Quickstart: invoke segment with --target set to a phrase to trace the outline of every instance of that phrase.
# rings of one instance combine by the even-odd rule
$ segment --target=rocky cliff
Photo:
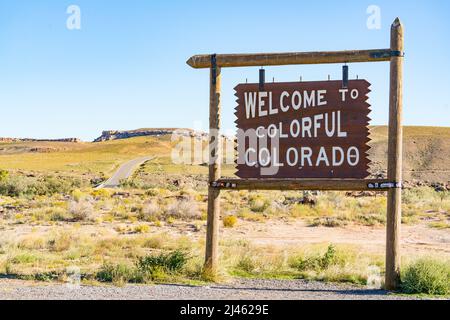
[[[144,128],[146,129],[128,130],[126,131],[108,130],[102,132],[101,136],[95,139],[94,142],[99,142],[112,140],[132,138],[132,137],[149,136],[157,136],[170,135],[177,131],[181,135],[185,135],[192,136],[200,134],[202,136],[208,137],[206,133],[198,133],[191,129],[185,129],[163,128]]]

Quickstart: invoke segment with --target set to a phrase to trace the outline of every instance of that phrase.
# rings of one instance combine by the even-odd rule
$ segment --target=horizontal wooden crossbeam
[[[301,52],[279,53],[266,53],[244,54],[220,54],[214,55],[215,62],[217,67],[238,67],[261,66],[286,65],[317,64],[343,63],[366,62],[375,62],[390,61],[392,56],[402,55],[402,52],[394,52],[389,49],[373,49],[369,50],[328,51],[324,52]],[[211,68],[211,54],[195,55],[188,59],[187,64],[194,68]]]
[[[400,184],[391,182],[383,179],[219,179],[211,184],[211,186],[219,189],[242,190],[301,190],[340,191],[386,191],[392,188],[400,187]]]

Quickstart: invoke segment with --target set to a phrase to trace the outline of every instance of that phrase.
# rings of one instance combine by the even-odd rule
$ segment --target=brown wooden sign
[[[343,88],[341,81],[292,82],[284,83],[265,83],[262,89],[259,84],[240,84],[235,88],[238,106],[236,110],[238,134],[237,161],[237,176],[241,178],[367,178],[368,172],[369,128],[368,130],[370,106],[367,102],[370,84],[365,80],[349,80],[347,88]]]
[[[195,55],[186,62],[194,68],[210,68],[209,129],[209,173],[207,229],[206,236],[204,274],[209,277],[217,275],[219,259],[220,190],[353,190],[357,191],[372,190],[387,191],[386,244],[386,259],[385,288],[389,290],[397,289],[400,283],[400,242],[402,159],[402,90],[404,46],[403,26],[397,17],[390,28],[390,49],[332,51],[324,52],[305,52]],[[238,107],[236,112],[238,128],[238,176],[245,179],[221,178],[220,133],[221,88],[221,68],[275,65],[293,65],[360,62],[390,61],[390,82],[388,153],[387,179],[366,180],[368,165],[367,152],[369,112],[367,98],[369,83],[363,80],[352,80],[345,90],[341,81],[282,83],[265,84],[262,88],[257,84],[243,84],[236,87]],[[269,139],[258,138],[270,134],[278,137]],[[278,148],[277,152],[269,152],[274,147]],[[276,179],[257,179],[269,177]]]

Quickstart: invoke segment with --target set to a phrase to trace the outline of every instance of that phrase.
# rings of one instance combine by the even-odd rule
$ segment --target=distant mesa
[[[51,139],[44,139],[24,138],[10,138],[0,137],[0,142],[67,142],[78,143],[82,141],[78,138],[71,138]]]
[[[136,137],[147,136],[157,136],[170,135],[177,131],[181,135],[192,136],[196,135],[196,136],[200,134],[202,136],[207,137],[207,134],[202,132],[197,132],[191,129],[186,129],[164,128],[142,128],[144,129],[128,130],[126,131],[108,130],[102,132],[101,136],[95,139],[94,142],[100,142],[112,140],[125,139]]]
[[[208,139],[208,133],[191,129],[183,128],[142,128],[142,129],[119,131],[120,130],[108,130],[102,131],[101,135],[92,142],[100,142],[113,140],[126,139],[135,137],[150,136],[158,137],[160,136],[171,135],[176,132],[178,136],[195,137],[200,137],[203,139]],[[79,143],[83,141],[78,138],[46,139],[22,138],[16,138],[0,137],[0,143],[11,142],[62,142]]]

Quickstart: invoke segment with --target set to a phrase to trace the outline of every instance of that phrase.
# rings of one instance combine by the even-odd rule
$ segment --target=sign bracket
[[[327,191],[387,191],[390,189],[402,188],[402,184],[399,182],[393,182],[386,179],[342,179],[304,178],[292,178],[288,179],[284,178],[251,179],[221,178],[210,183],[210,187],[221,190],[281,190],[285,191],[290,190],[304,190]]]
[[[259,91],[264,91],[265,79],[265,70],[262,66],[259,70]]]
[[[398,182],[394,181],[396,182],[371,182],[367,184],[368,189],[378,189],[376,190],[383,189],[383,190],[390,189],[403,189],[403,185],[402,182]]]
[[[342,88],[348,88],[349,74],[349,68],[347,64],[343,64],[345,65],[342,68]]]
[[[211,62],[212,80],[212,84],[215,85],[216,85],[217,71],[217,65],[216,54],[212,54],[211,57]]]
[[[377,51],[370,53],[370,56],[375,59],[379,59],[395,57],[404,57],[405,53],[404,51],[394,50],[387,51],[383,50],[384,51]]]

